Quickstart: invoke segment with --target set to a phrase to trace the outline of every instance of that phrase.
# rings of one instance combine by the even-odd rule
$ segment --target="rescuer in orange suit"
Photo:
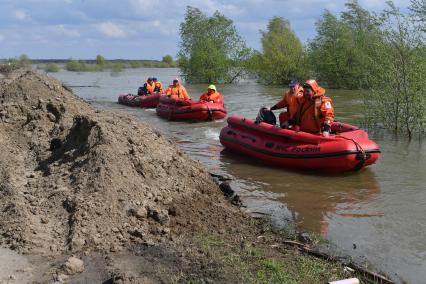
[[[303,85],[303,97],[300,97],[297,112],[293,118],[294,124],[293,129],[299,132],[299,130],[311,133],[321,133],[325,137],[329,136],[331,129],[331,125],[334,120],[334,112],[332,100],[325,96],[325,89],[318,86],[318,83],[314,80],[307,80]]]
[[[138,92],[138,96],[143,96],[152,94],[154,91],[154,87],[153,78],[149,77],[145,83],[144,83],[143,87],[139,87]]]
[[[153,93],[163,93],[163,87],[161,82],[155,77],[152,78],[153,82]]]
[[[270,108],[270,110],[274,110],[279,109],[286,108],[286,111],[280,113],[279,118],[280,126],[283,128],[289,127],[287,126],[291,124],[291,122],[287,122],[296,114],[298,105],[298,101],[303,95],[303,89],[297,80],[291,80],[288,86],[290,90],[288,90],[280,101]]]
[[[207,92],[206,92],[201,95],[199,100],[202,102],[206,102],[219,103],[223,102],[223,100],[221,94],[218,92],[217,91],[215,85],[212,84],[208,86]]]
[[[166,95],[172,98],[186,100],[190,100],[190,98],[185,88],[181,85],[180,84],[178,79],[175,79],[174,78],[172,86],[171,84],[166,91]]]

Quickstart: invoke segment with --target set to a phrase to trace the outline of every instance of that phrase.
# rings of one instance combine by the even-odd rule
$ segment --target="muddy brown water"
[[[426,283],[426,190],[426,144],[422,141],[408,142],[383,132],[370,132],[370,136],[381,146],[382,154],[378,163],[360,172],[337,175],[327,175],[272,168],[245,157],[224,150],[219,141],[219,132],[226,124],[226,120],[202,123],[169,122],[156,116],[155,110],[146,110],[123,106],[116,103],[118,93],[134,93],[148,76],[156,76],[166,85],[179,73],[178,69],[129,69],[121,73],[76,73],[61,71],[51,75],[72,86],[75,93],[99,108],[129,113],[158,129],[194,158],[199,160],[213,172],[234,176],[232,185],[244,199],[248,211],[271,215],[277,224],[286,224],[288,220],[295,221],[300,229],[318,233],[330,241],[341,251],[360,261],[366,259],[378,270],[386,273],[397,282]],[[216,85],[223,94],[229,114],[255,118],[258,110],[262,105],[271,106],[279,100],[283,92],[282,88],[262,86],[251,82],[246,82],[235,85]],[[328,90],[328,95],[333,99],[337,120],[357,124],[362,115],[362,105],[357,92],[334,90]],[[207,85],[186,85],[188,92],[195,100],[204,90]]]

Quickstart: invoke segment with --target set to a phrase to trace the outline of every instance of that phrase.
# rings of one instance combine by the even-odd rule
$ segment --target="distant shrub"
[[[109,68],[112,72],[122,72],[125,67],[123,63],[110,63]]]
[[[44,71],[45,70],[47,72],[58,72],[59,70],[59,66],[53,63],[48,63],[45,67]]]
[[[130,67],[133,68],[139,68],[143,66],[143,64],[139,61],[134,61],[130,62]]]
[[[83,71],[87,71],[87,67],[85,63],[81,61],[71,60],[66,63],[65,68],[68,71],[79,72]]]

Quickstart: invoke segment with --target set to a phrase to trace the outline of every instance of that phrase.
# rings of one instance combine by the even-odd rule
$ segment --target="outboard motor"
[[[138,96],[142,96],[145,95],[146,91],[144,87],[139,87],[138,90],[137,94]]]
[[[262,107],[259,111],[255,121],[255,123],[259,123],[262,122],[267,123],[272,125],[276,125],[276,117],[274,113],[270,110],[269,111],[266,107]]]

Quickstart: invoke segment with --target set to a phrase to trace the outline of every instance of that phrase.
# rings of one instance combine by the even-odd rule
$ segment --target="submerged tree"
[[[180,46],[180,50],[178,54],[178,62],[181,69],[186,80],[190,82],[204,82],[208,83],[222,81],[227,82],[231,82],[241,75],[244,65],[244,60],[248,58],[249,54],[249,50],[237,32],[232,21],[217,11],[210,17],[209,17],[196,8],[188,6],[186,12],[184,21],[180,26],[180,33],[181,39]]]
[[[426,114],[426,89],[424,85],[426,81],[426,48],[419,31],[409,17],[403,14],[394,6],[392,2],[388,2],[389,9],[383,13],[384,22],[381,29],[384,37],[385,44],[380,51],[380,57],[376,58],[376,66],[382,71],[376,74],[373,79],[373,91],[365,96],[366,114],[367,121],[371,124],[377,125],[378,124],[397,133],[405,133],[411,138],[414,132],[425,132]]]
[[[339,19],[328,11],[323,14],[321,19],[316,23],[317,35],[309,44],[309,61],[318,78],[332,87],[353,89],[360,88],[368,88],[371,86],[370,79],[374,72],[374,64],[377,53],[382,42],[381,34],[379,31],[380,21],[360,6],[356,0],[351,0],[345,4],[346,8]]]
[[[96,64],[100,66],[104,66],[106,64],[106,60],[105,59],[102,55],[98,54],[96,57]]]
[[[268,22],[267,31],[261,31],[262,36],[261,40],[262,46],[262,51],[254,55],[252,68],[254,72],[259,78],[261,82],[269,84],[286,84],[290,79],[303,77],[304,71],[304,51],[301,43],[291,28],[289,21],[286,20],[280,17],[274,17]]]
[[[169,66],[173,66],[174,64],[174,63],[173,59],[171,55],[165,55],[164,57],[163,55],[162,62],[163,62]]]
[[[411,4],[410,9],[412,11],[414,18],[415,16],[415,21],[417,21],[419,23],[421,28],[423,32],[426,32],[426,0],[411,0]]]

